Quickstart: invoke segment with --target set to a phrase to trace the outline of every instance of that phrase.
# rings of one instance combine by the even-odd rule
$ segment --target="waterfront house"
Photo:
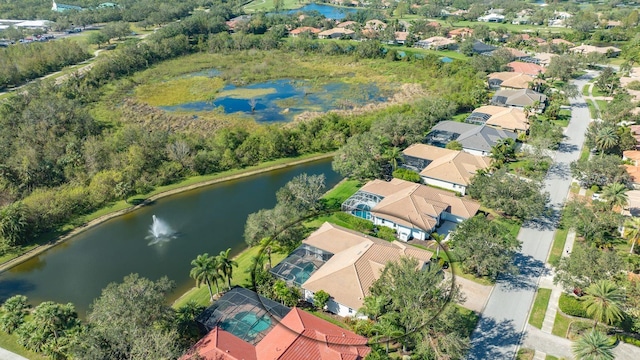
[[[533,84],[536,79],[529,75],[523,73],[513,72],[496,72],[488,75],[488,82],[489,88],[494,89],[527,89]]]
[[[485,125],[481,125],[452,121],[441,121],[432,128],[425,140],[427,144],[440,147],[445,147],[450,141],[457,141],[462,146],[462,150],[474,155],[485,156],[490,156],[492,147],[496,145],[498,141],[509,138],[515,140],[517,139],[517,133]]]
[[[497,90],[491,100],[491,105],[507,107],[514,107],[522,110],[526,107],[533,107],[537,102],[537,107],[534,109],[538,112],[542,112],[546,106],[547,96],[543,94],[530,89],[506,89],[502,90]]]
[[[480,125],[485,124],[507,130],[514,131],[520,133],[525,133],[529,130],[529,125],[526,114],[520,109],[511,107],[507,108],[501,106],[487,105],[476,109],[465,120],[465,122]]]
[[[424,144],[414,144],[403,151],[403,167],[418,171],[423,183],[445,189],[454,191],[464,195],[467,187],[478,170],[489,168],[492,159],[482,156],[474,155],[464,151],[452,150]]]

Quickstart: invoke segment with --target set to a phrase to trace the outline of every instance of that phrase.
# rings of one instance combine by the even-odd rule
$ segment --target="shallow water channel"
[[[246,248],[243,238],[243,229],[248,214],[263,208],[272,208],[276,203],[275,192],[295,176],[305,172],[309,174],[325,174],[327,188],[333,187],[341,177],[331,169],[331,160],[327,159],[286,168],[236,180],[221,183],[160,199],[151,205],[101,224],[78,235],[64,243],[5,272],[0,275],[0,302],[15,294],[23,294],[29,297],[31,304],[44,301],[73,302],[79,313],[82,317],[93,300],[108,283],[122,281],[124,276],[133,273],[155,280],[166,275],[178,285],[170,300],[176,298],[195,284],[189,277],[190,263],[198,254],[207,252],[214,255],[230,247],[234,256]],[[178,236],[165,242],[158,242],[148,238],[154,215],[176,232]]]

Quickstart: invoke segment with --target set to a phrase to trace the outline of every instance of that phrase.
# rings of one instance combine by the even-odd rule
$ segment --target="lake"
[[[5,272],[0,274],[0,303],[16,294],[25,294],[33,305],[43,301],[73,302],[81,316],[109,282],[121,282],[124,276],[133,273],[155,280],[166,275],[178,285],[169,300],[174,300],[194,285],[194,281],[189,278],[190,263],[198,254],[207,253],[215,256],[221,251],[232,247],[232,254],[236,255],[246,248],[243,237],[244,225],[248,215],[260,209],[273,207],[276,202],[275,192],[295,176],[305,172],[309,174],[325,174],[327,189],[336,185],[341,177],[331,169],[331,159],[325,159],[209,186],[160,199],[151,205],[108,221],[84,232],[61,244]],[[153,214],[177,232],[177,237],[166,242],[156,243],[148,238]]]
[[[316,11],[325,17],[330,19],[341,20],[345,18],[348,13],[354,13],[358,10],[352,8],[348,8],[338,7],[322,4],[309,4],[297,9],[293,9],[286,12],[286,13],[291,14],[295,14],[301,12],[309,12]]]

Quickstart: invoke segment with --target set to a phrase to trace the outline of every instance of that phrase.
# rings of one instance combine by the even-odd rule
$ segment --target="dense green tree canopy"
[[[553,281],[563,286],[566,290],[571,291],[576,288],[584,290],[590,285],[600,280],[612,279],[619,274],[622,269],[623,264],[615,252],[611,251],[606,251],[576,243],[569,257],[562,257],[556,269],[556,274]]]

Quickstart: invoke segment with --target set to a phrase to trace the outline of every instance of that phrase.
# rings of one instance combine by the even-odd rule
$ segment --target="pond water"
[[[259,122],[270,122],[291,121],[296,115],[306,111],[326,111],[339,108],[350,108],[372,102],[381,102],[386,100],[387,92],[382,91],[374,84],[352,84],[336,82],[315,86],[309,81],[288,79],[280,79],[238,87],[231,85],[226,85],[221,91],[216,99],[212,101],[200,101],[171,106],[160,107],[167,111],[185,111],[189,112],[212,111],[219,107],[223,108],[225,113],[243,114],[252,117]]]
[[[316,11],[325,17],[330,19],[341,20],[345,18],[348,13],[354,13],[358,10],[352,8],[348,8],[338,7],[322,4],[309,4],[297,9],[293,9],[286,12],[286,13],[291,14],[295,14],[301,12],[307,12]]]
[[[247,215],[260,209],[273,207],[276,201],[275,192],[293,177],[305,172],[311,174],[325,174],[327,188],[333,187],[341,177],[331,169],[331,160],[327,159],[300,165],[206,187],[164,198],[151,205],[114,219],[86,231],[64,243],[5,272],[0,274],[0,303],[16,294],[25,294],[33,305],[43,301],[70,302],[74,303],[80,315],[84,316],[87,308],[109,282],[121,282],[123,277],[133,272],[154,280],[166,275],[178,285],[169,300],[173,300],[195,284],[189,277],[190,263],[198,254],[207,253],[215,255],[230,247],[234,256],[247,247],[242,238]],[[176,232],[162,241],[149,240],[149,233],[154,223],[153,216]]]

